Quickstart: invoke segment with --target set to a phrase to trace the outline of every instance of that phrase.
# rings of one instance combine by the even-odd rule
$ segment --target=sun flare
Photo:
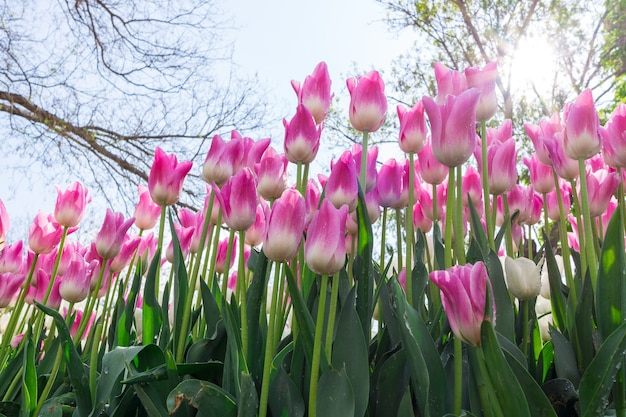
[[[551,90],[554,80],[554,76],[556,64],[556,54],[554,49],[548,40],[536,35],[522,39],[512,56],[511,79],[512,91],[522,91],[534,89],[541,94],[547,93]]]

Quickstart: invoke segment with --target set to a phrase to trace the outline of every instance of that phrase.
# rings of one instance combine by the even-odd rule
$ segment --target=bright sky
[[[292,79],[303,81],[320,61],[326,61],[332,81],[332,90],[336,97],[349,98],[345,82],[347,77],[362,75],[354,73],[355,67],[364,72],[374,69],[387,73],[392,60],[407,49],[411,43],[411,33],[403,33],[401,37],[389,32],[383,20],[387,11],[373,0],[319,0],[315,2],[298,0],[222,0],[221,6],[226,15],[232,16],[232,25],[240,29],[231,31],[234,36],[234,60],[243,72],[250,75],[257,74],[260,80],[273,94],[268,99],[278,118],[290,118],[295,111],[296,97],[290,83]],[[0,181],[0,199],[4,202],[11,219],[10,241],[25,238],[29,226],[39,209],[49,213],[53,212],[57,194],[54,185],[54,180],[43,176],[33,185],[27,179],[14,178],[21,183],[11,187],[6,182]],[[97,195],[100,191],[93,190],[94,199],[89,212],[97,223],[103,217],[104,209],[93,207],[104,203]],[[281,139],[283,126],[278,121],[272,132],[275,142]],[[70,184],[59,184],[63,190]]]
[[[389,69],[391,61],[408,48],[411,43],[407,32],[400,37],[388,31],[383,19],[386,14],[384,7],[373,0],[319,0],[315,2],[298,0],[269,0],[256,2],[247,0],[224,1],[223,6],[227,14],[232,14],[235,26],[242,28],[235,36],[235,61],[241,65],[243,70],[252,74],[256,73],[277,95],[270,99],[281,109],[287,100],[287,112],[294,113],[296,104],[295,95],[290,84],[291,79],[303,81],[320,61],[327,62],[332,82],[332,89],[336,97],[348,96],[345,79],[354,75],[355,64],[359,70],[368,71],[373,69],[384,71]]]

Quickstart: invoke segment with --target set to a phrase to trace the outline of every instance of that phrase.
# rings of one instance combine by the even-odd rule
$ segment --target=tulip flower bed
[[[284,154],[278,153],[267,140],[253,141],[234,132],[229,141],[214,137],[201,172],[208,185],[203,210],[174,209],[192,164],[156,148],[147,188],[141,187],[133,218],[107,209],[101,229],[88,247],[72,239],[91,197],[79,182],[59,192],[54,214],[38,213],[26,242],[4,242],[10,218],[0,201],[0,415],[9,416],[325,416],[626,416],[626,305],[625,217],[622,167],[626,165],[626,105],[619,105],[605,125],[601,125],[589,90],[549,120],[524,126],[537,151],[522,162],[529,169],[530,185],[519,184],[516,145],[510,120],[488,129],[487,125],[497,112],[495,64],[457,72],[435,63],[438,97],[425,97],[411,109],[398,105],[399,146],[406,159],[390,159],[377,167],[378,150],[367,143],[384,122],[388,110],[383,82],[376,71],[346,83],[351,96],[349,115],[352,126],[363,134],[362,142],[333,161],[329,177],[310,178],[309,164],[316,158],[331,97],[331,83],[324,62],[302,83],[292,82],[298,98],[296,114],[285,122]],[[288,180],[289,164],[294,164],[295,181]]]

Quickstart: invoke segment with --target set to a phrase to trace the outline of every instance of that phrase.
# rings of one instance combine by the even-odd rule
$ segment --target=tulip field
[[[626,417],[626,280],[624,172],[626,165],[626,104],[621,103],[602,124],[589,89],[548,119],[528,121],[516,132],[511,120],[499,120],[495,84],[499,73],[495,62],[457,72],[435,62],[436,97],[423,96],[411,109],[398,104],[398,157],[380,161],[377,147],[369,144],[390,114],[381,76],[376,70],[345,82],[350,95],[349,122],[361,141],[332,161],[328,176],[309,171],[324,139],[324,122],[331,106],[332,84],[324,61],[302,82],[292,81],[297,98],[295,115],[284,120],[284,140],[254,140],[234,130],[228,140],[214,136],[201,168],[156,147],[147,184],[139,185],[132,217],[108,208],[100,229],[87,244],[74,238],[92,194],[80,181],[58,191],[54,213],[38,212],[25,241],[6,241],[11,215],[0,202],[0,416],[271,416],[275,417],[604,416]],[[177,204],[190,170],[201,172],[208,192],[198,212]],[[530,139],[535,152],[522,158],[520,142]]]

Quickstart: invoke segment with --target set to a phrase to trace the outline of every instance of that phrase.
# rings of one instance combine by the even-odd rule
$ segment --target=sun
[[[511,77],[511,87],[514,92],[526,92],[530,90],[535,90],[540,94],[547,94],[551,91],[554,81],[554,77],[556,66],[556,55],[555,50],[548,40],[536,35],[532,35],[521,40],[517,48],[512,54]]]

